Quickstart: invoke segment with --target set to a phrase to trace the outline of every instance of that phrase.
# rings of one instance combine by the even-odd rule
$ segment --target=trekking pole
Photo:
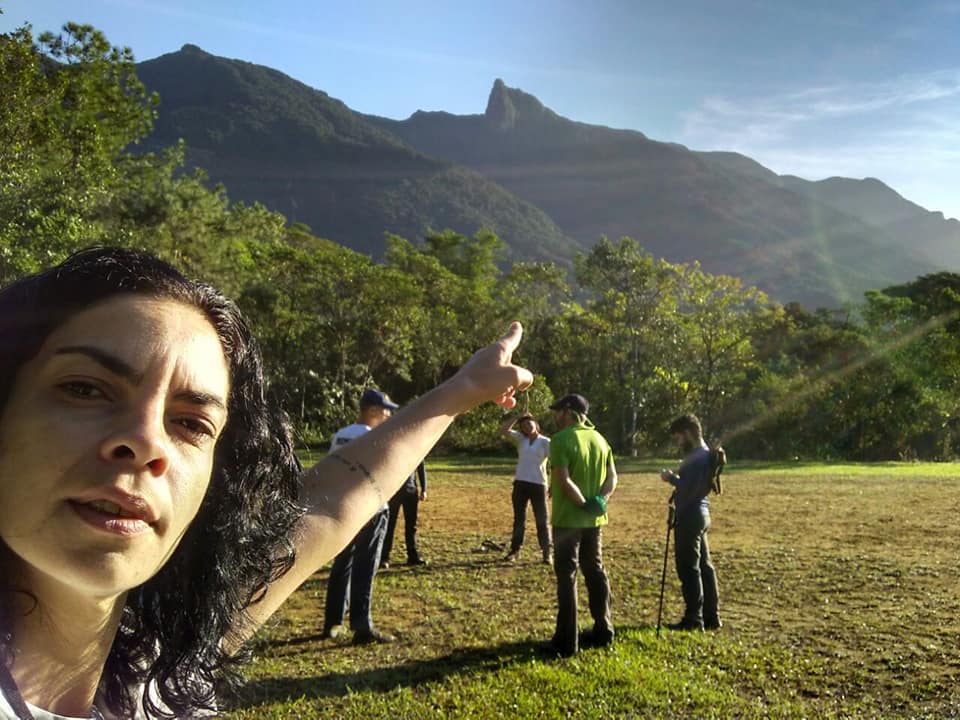
[[[675,507],[673,503],[673,496],[671,496],[668,506],[668,512],[666,538],[659,601],[658,613],[656,631],[656,637],[659,639],[660,635],[665,585],[665,581],[667,569],[670,534],[674,524],[675,518]]]

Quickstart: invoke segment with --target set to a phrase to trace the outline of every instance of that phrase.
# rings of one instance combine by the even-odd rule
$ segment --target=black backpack
[[[726,453],[719,441],[710,447],[709,454],[709,465],[711,489],[715,494],[722,494],[722,487],[721,476],[727,461]]]

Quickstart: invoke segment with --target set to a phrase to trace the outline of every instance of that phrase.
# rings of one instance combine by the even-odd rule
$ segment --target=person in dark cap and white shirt
[[[541,650],[552,655],[570,656],[577,653],[581,644],[597,646],[609,645],[615,636],[611,617],[609,581],[602,560],[602,526],[608,523],[606,506],[617,485],[617,473],[611,446],[587,418],[589,404],[583,396],[570,393],[551,406],[558,431],[551,437],[550,458],[552,478],[552,519],[554,546],[554,565],[557,582],[558,608],[556,627],[553,638],[542,645]],[[576,583],[579,564],[582,568],[588,591],[589,605],[594,625],[581,636],[578,632]]]
[[[344,635],[343,623],[349,599],[350,623],[355,644],[391,642],[396,638],[373,627],[371,608],[374,578],[378,567],[389,518],[389,506],[385,504],[335,558],[329,574],[322,637],[334,639]],[[362,394],[357,422],[340,429],[332,439],[330,453],[365,434],[389,418],[399,406],[391,400],[387,394],[375,389],[366,389]]]
[[[533,510],[543,562],[547,564],[552,563],[552,542],[548,520],[547,504],[548,492],[547,464],[550,450],[550,438],[542,434],[536,418],[527,412],[521,415],[508,417],[501,425],[500,430],[502,436],[516,444],[518,452],[518,461],[514,475],[512,498],[514,518],[510,549],[505,559],[509,561],[515,560],[524,542],[526,511],[528,501]]]

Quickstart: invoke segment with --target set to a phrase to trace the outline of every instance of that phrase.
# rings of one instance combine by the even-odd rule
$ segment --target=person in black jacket
[[[417,547],[417,526],[419,502],[427,499],[427,487],[425,465],[422,461],[406,482],[389,501],[389,519],[380,559],[380,568],[388,568],[395,530],[398,522],[399,514],[402,508],[404,516],[405,534],[405,542],[407,554],[407,566],[423,565],[427,563],[420,554]]]
[[[684,457],[677,471],[661,470],[661,479],[675,487],[672,499],[676,512],[674,530],[676,567],[685,604],[685,613],[680,621],[666,626],[674,630],[690,630],[719,629],[722,625],[718,612],[718,589],[715,569],[711,561],[707,537],[711,522],[708,496],[711,491],[710,451],[703,439],[700,421],[695,415],[687,414],[678,418],[670,425],[670,432],[674,441],[684,451]]]

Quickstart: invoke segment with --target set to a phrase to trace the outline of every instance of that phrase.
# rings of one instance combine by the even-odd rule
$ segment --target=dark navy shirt
[[[698,508],[709,509],[709,503],[708,496],[712,489],[710,473],[710,451],[704,442],[701,446],[696,448],[687,455],[680,464],[677,473],[671,473],[669,482],[675,487],[674,502],[677,512],[681,513]]]

